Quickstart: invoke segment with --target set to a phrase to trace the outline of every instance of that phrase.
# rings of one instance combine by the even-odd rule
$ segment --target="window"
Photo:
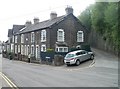
[[[68,47],[56,47],[56,52],[68,52]]]
[[[34,42],[35,40],[35,35],[33,31],[31,34],[31,42]]]
[[[8,37],[8,40],[10,44],[10,37]]]
[[[11,52],[14,52],[14,44],[11,44]]]
[[[58,29],[57,34],[57,41],[64,42],[64,30],[62,29]]]
[[[15,36],[15,43],[17,43],[17,36]]]
[[[15,45],[15,54],[17,54],[17,45]]]
[[[24,55],[24,47],[25,46],[21,45],[21,54]]]
[[[24,43],[24,34],[21,34],[21,43]]]
[[[27,55],[27,49],[26,44],[24,49],[25,51],[24,55]]]
[[[26,48],[27,48],[26,52],[27,50],[27,54],[28,56],[30,52],[29,51],[29,46],[28,44]]]
[[[14,34],[12,37],[12,41],[14,44]]]
[[[74,54],[68,54],[67,53],[66,58],[71,58],[75,56]]]
[[[18,45],[18,53],[20,53],[20,45]]]
[[[32,45],[31,48],[31,54],[34,55],[34,45]]]
[[[46,52],[46,45],[41,45],[41,50],[42,52]]]
[[[82,54],[82,52],[79,52],[75,54],[77,55],[77,56]]]
[[[7,45],[7,51],[9,51],[9,45]],[[1,50],[1,49],[0,48],[0,50]]]
[[[77,42],[84,42],[84,37],[83,39],[84,36],[83,31],[78,31],[77,34]]]
[[[46,40],[46,30],[42,30],[41,33],[41,42],[45,42]]]
[[[40,58],[40,52],[39,47],[40,46],[36,45],[36,58]]]

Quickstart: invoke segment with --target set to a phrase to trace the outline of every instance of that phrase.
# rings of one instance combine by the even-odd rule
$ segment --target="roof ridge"
[[[32,32],[33,31],[46,28],[51,26],[65,17],[67,15],[64,15],[57,17],[53,19],[50,19],[42,21],[36,24],[31,24],[29,27],[25,28],[26,29],[20,32],[21,33]]]

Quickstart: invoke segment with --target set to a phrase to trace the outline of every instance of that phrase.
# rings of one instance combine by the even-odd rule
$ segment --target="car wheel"
[[[80,64],[80,60],[77,60],[76,63],[77,66],[81,65]]]
[[[91,55],[90,59],[93,60],[94,59],[94,55]]]

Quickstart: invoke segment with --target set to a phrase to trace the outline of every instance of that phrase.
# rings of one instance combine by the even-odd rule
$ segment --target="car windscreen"
[[[74,57],[74,54],[68,54],[67,53],[66,58],[70,58]]]

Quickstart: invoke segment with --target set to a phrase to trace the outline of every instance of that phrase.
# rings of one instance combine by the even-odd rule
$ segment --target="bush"
[[[81,47],[82,50],[91,51],[90,45],[88,44],[82,44]]]
[[[49,49],[51,48],[47,49],[47,52],[54,52],[54,49]]]

